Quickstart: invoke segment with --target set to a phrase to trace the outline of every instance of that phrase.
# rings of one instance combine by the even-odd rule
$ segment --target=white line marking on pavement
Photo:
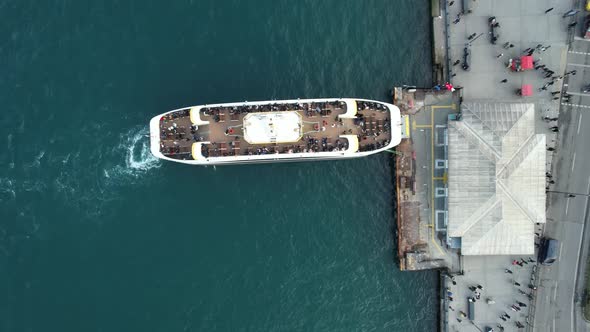
[[[584,233],[585,223],[582,224],[582,229],[580,233],[580,237],[577,249],[577,253],[574,257],[576,262],[574,271],[573,272],[574,276],[571,295],[571,318],[571,322],[572,332],[574,329],[574,321],[575,301],[574,303],[575,297],[575,292],[577,280],[577,277],[579,261],[578,257],[579,257],[582,245],[583,233]]]
[[[553,296],[553,302],[557,301],[556,300],[557,292],[557,284],[556,284],[554,289]],[[561,254],[561,249],[560,251],[560,256]]]
[[[566,204],[566,208],[565,213],[567,216],[569,207],[570,199],[570,198],[568,198]]]
[[[586,67],[590,67],[590,65],[578,64],[573,63],[569,63],[567,64],[573,66]]]
[[[590,96],[590,94],[585,93],[569,92],[568,90],[567,94],[571,95],[582,96]]]
[[[580,132],[581,122],[583,114],[581,112],[580,114],[577,128],[577,134],[581,133]]]
[[[586,108],[590,108],[590,106],[576,104],[566,103],[561,103],[561,105],[568,106],[577,107]]]
[[[571,171],[573,172],[575,165],[576,154],[574,151],[573,157]]]
[[[575,54],[590,55],[590,53],[581,52],[573,51],[568,51],[568,53]]]
[[[588,179],[587,193],[589,193],[590,195],[590,176]]]

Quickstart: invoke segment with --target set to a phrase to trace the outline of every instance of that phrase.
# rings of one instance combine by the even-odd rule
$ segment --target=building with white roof
[[[535,129],[535,113],[533,104],[491,103],[473,103],[462,103],[462,118],[458,121],[449,121],[448,166],[448,237],[460,240],[461,255],[530,255],[534,253],[534,224],[546,222],[545,209],[546,194],[545,189],[546,139],[544,134],[536,134]]]

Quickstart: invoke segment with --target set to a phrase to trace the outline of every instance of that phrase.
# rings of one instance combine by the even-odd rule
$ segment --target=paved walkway
[[[469,36],[475,33],[478,37],[468,45],[470,56],[469,70],[462,70],[462,63],[451,68],[453,85],[464,87],[463,97],[467,101],[529,102],[535,104],[537,115],[536,132],[547,134],[547,145],[553,146],[556,140],[555,135],[548,128],[553,125],[542,120],[542,116],[557,117],[560,100],[553,100],[552,92],[561,90],[562,80],[556,81],[545,90],[538,91],[548,82],[542,70],[532,70],[512,73],[507,67],[508,59],[522,56],[525,49],[542,45],[545,50],[539,49],[533,55],[536,61],[555,72],[554,76],[563,75],[566,68],[568,30],[567,25],[571,19],[561,17],[573,5],[568,1],[544,0],[525,0],[521,1],[503,0],[466,0],[472,12],[462,16],[457,24],[452,23],[461,10],[460,1],[449,7],[450,56],[452,65],[456,60],[463,62],[463,54]],[[499,331],[497,324],[501,324],[505,331],[518,331],[516,320],[525,325],[531,304],[527,296],[520,293],[518,289],[527,294],[534,293],[528,288],[534,263],[512,267],[511,262],[522,257],[496,256],[464,257],[463,264],[464,275],[455,277],[456,286],[449,282],[453,300],[449,303],[448,320],[449,331],[485,331],[486,326]],[[484,285],[481,297],[475,304],[475,318],[472,322],[461,317],[460,311],[467,313],[468,297],[473,296],[469,286]],[[501,26],[497,28],[498,40],[494,46],[491,42],[489,19],[493,15]],[[517,96],[516,91],[524,84],[532,84],[534,96],[526,97]],[[527,305],[517,312],[510,308],[517,300]],[[551,169],[552,152],[548,152],[547,170]],[[505,312],[512,318],[505,321],[499,317]],[[487,297],[493,297],[495,304],[486,304]],[[505,43],[514,44],[512,48],[502,48]],[[507,267],[513,274],[504,272]],[[545,9],[554,8],[546,14]],[[515,286],[514,281],[522,286]]]
[[[525,326],[531,305],[529,297],[534,291],[528,287],[530,283],[534,264],[530,263],[521,266],[511,264],[514,259],[520,260],[521,257],[495,256],[464,256],[464,275],[454,277],[455,286],[449,278],[447,284],[452,300],[447,296],[449,311],[449,331],[477,331],[477,329],[484,331],[487,326],[499,332],[498,323],[507,331],[517,331],[516,321]],[[479,290],[481,298],[474,303],[474,319],[472,322],[461,314],[469,315],[468,299],[476,294],[468,287],[477,287],[477,285],[483,286],[483,290]],[[512,304],[520,307],[520,311],[515,311],[511,308]],[[506,313],[511,318],[505,317],[506,321],[499,317]],[[523,303],[527,306],[517,305],[518,302]],[[512,273],[506,273],[506,269],[512,271]],[[487,303],[489,298],[494,302]],[[526,261],[530,257],[522,257]]]
[[[559,2],[547,0],[533,1],[492,0],[467,1],[472,4],[472,13],[464,15],[458,24],[451,23],[459,15],[460,7],[457,3],[449,8],[450,24],[451,64],[458,60],[463,61],[464,49],[470,34],[483,35],[472,42],[469,48],[471,53],[470,69],[466,71],[461,68],[462,64],[453,67],[452,72],[457,75],[451,79],[455,85],[466,87],[464,94],[465,99],[489,99],[501,101],[551,101],[550,91],[559,91],[556,85],[546,91],[538,91],[546,82],[540,70],[513,72],[506,68],[509,59],[521,56],[526,48],[534,48],[540,44],[549,48],[544,51],[536,51],[533,55],[539,64],[544,64],[558,75],[564,72],[566,57],[567,24],[569,20],[562,17],[571,5],[566,1]],[[495,46],[490,41],[490,26],[487,20],[494,15],[501,26],[496,29],[499,36]],[[519,97],[514,92],[524,84],[532,84],[534,96],[530,97]],[[504,49],[503,45],[507,42],[513,44],[514,48]],[[547,14],[543,12],[550,7],[555,8]],[[508,83],[500,83],[504,79],[508,79]],[[552,103],[557,107],[558,101]]]

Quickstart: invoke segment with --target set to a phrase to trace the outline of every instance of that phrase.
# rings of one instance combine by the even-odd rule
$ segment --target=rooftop
[[[246,115],[243,119],[243,128],[244,140],[251,144],[280,143],[296,142],[301,138],[303,123],[301,115],[294,111],[286,111],[284,112],[252,113]]]
[[[463,255],[503,255],[518,254],[529,255],[534,253],[534,223],[545,223],[545,134],[535,134],[534,104],[494,103],[463,103],[462,108],[462,120],[449,122],[448,229],[448,237],[461,238],[461,251]]]

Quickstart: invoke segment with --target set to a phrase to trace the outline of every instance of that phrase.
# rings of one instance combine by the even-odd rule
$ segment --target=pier
[[[396,150],[397,231],[399,268],[404,271],[436,269],[440,272],[440,331],[484,331],[489,328],[506,331],[542,331],[553,323],[553,331],[573,330],[580,308],[568,296],[579,283],[572,277],[560,285],[557,267],[547,269],[536,262],[539,239],[544,235],[559,238],[566,234],[577,239],[565,245],[564,256],[576,252],[574,246],[581,242],[584,227],[574,235],[577,224],[555,223],[556,216],[567,215],[566,189],[553,193],[553,180],[548,175],[561,171],[554,162],[566,164],[573,172],[575,159],[565,162],[555,153],[569,148],[562,135],[572,136],[566,125],[578,118],[577,129],[584,125],[581,116],[571,115],[572,109],[582,107],[584,94],[576,91],[565,93],[576,71],[584,70],[584,66],[568,63],[568,57],[590,55],[581,44],[574,22],[581,26],[584,15],[569,15],[571,4],[540,1],[533,8],[517,2],[512,9],[490,1],[434,1],[432,6],[433,46],[433,87],[398,86],[393,88],[393,103],[401,109],[407,130],[406,136]],[[532,56],[530,70],[520,68],[522,56]],[[571,314],[571,322],[558,314],[562,309]],[[578,270],[564,261],[562,269]],[[571,96],[579,96],[580,102],[569,101]],[[555,211],[565,207],[565,214]],[[453,88],[445,89],[447,81]],[[552,302],[542,300],[552,296]],[[578,262],[576,256],[568,259]]]
[[[398,213],[397,223],[398,229],[398,254],[401,270],[416,270],[444,268],[459,272],[460,268],[458,253],[443,249],[446,238],[446,181],[447,176],[446,149],[446,128],[449,115],[457,114],[460,96],[460,91],[435,91],[431,89],[400,88],[394,88],[393,101],[401,110],[409,136],[397,147],[396,164],[396,181]]]

